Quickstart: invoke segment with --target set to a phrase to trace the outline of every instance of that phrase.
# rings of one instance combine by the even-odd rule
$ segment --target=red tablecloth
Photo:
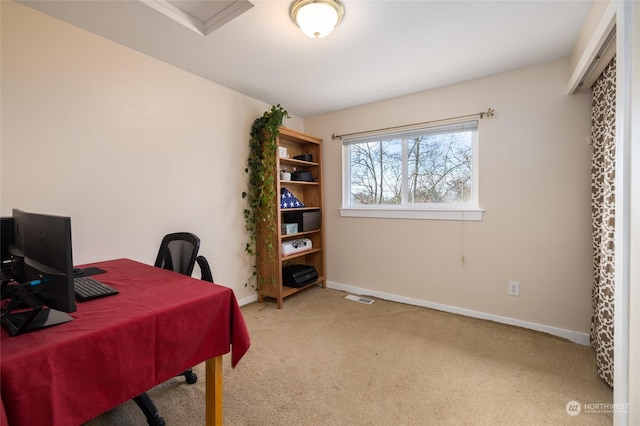
[[[97,416],[187,369],[213,357],[232,352],[231,361],[233,367],[249,348],[250,342],[245,322],[231,289],[126,259],[121,259],[83,266],[95,266],[108,271],[94,277],[119,290],[121,294],[77,304],[77,311],[71,314],[73,321],[12,338],[2,329],[0,342],[1,398],[10,426],[31,425],[74,425],[83,423]]]

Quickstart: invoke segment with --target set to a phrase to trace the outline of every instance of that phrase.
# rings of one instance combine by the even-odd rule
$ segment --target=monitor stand
[[[2,326],[11,337],[71,321],[73,318],[66,313],[46,307],[33,295],[27,289],[21,288],[15,293],[6,310],[2,314],[1,322]],[[19,312],[11,312],[18,308]],[[25,304],[28,307],[24,308]]]

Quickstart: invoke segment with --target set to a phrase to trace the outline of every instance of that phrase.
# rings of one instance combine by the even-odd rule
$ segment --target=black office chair
[[[195,265],[200,244],[200,240],[195,234],[184,232],[167,234],[162,240],[154,266],[173,271],[189,276],[191,276]],[[146,418],[149,426],[165,426],[165,421],[159,414],[157,408],[146,392],[134,398],[134,402],[139,406]],[[178,375],[179,376],[184,376],[188,384],[194,384],[197,380],[197,375],[193,372],[191,368]]]
[[[197,256],[196,261],[201,271],[201,280],[206,281],[213,283],[214,283],[214,280],[211,269],[207,260],[204,256],[200,255],[201,256]]]
[[[200,244],[200,240],[195,234],[184,232],[179,232],[166,235],[162,241],[160,247],[154,266],[170,270],[189,276],[192,274],[196,261]]]

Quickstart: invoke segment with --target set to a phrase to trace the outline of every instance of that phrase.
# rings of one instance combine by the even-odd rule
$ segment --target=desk
[[[222,414],[221,376],[222,356],[231,350],[231,362],[234,367],[250,346],[249,335],[239,307],[231,289],[126,259],[121,259],[82,266],[95,266],[108,271],[95,278],[121,291],[118,295],[77,304],[77,311],[71,314],[74,321],[12,338],[2,329],[0,344],[1,398],[10,425],[79,425],[123,403],[195,365],[207,360],[207,401],[206,405],[207,425],[221,424]]]

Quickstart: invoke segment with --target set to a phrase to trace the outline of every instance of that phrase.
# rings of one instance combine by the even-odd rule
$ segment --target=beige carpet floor
[[[284,309],[278,310],[272,301],[247,305],[242,308],[252,339],[252,347],[235,369],[231,369],[229,356],[224,356],[224,425],[570,425],[612,425],[612,413],[586,409],[574,416],[568,415],[566,407],[570,401],[578,401],[581,407],[612,403],[612,389],[596,375],[593,350],[547,334],[505,325],[382,300],[369,305],[345,299],[346,293],[330,289],[312,288],[284,300]],[[204,425],[204,363],[196,367],[200,380],[194,385],[186,385],[183,378],[175,378],[151,390],[150,394],[168,425]],[[87,426],[126,425],[146,425],[144,417],[133,402],[128,402],[90,422]]]

